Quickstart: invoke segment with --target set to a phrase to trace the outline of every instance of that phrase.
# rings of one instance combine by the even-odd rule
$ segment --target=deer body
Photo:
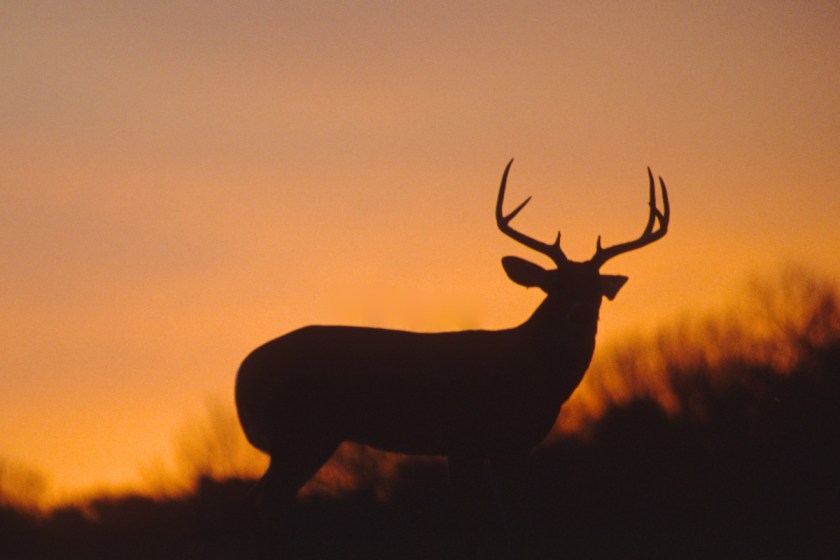
[[[274,558],[286,548],[282,524],[299,488],[313,475],[343,441],[352,441],[388,451],[415,454],[445,455],[448,459],[455,500],[462,516],[469,558],[477,556],[481,469],[484,460],[489,458],[508,506],[509,554],[519,559],[524,532],[524,476],[529,452],[548,434],[561,407],[581,381],[593,355],[600,307],[603,297],[612,300],[628,278],[601,274],[598,269],[611,257],[649,244],[666,234],[670,212],[665,184],[660,180],[665,212],[657,210],[653,177],[650,173],[650,214],[644,233],[638,239],[604,249],[598,239],[595,255],[586,262],[571,262],[561,250],[559,233],[554,244],[545,244],[511,228],[509,223],[528,201],[504,216],[502,206],[510,162],[504,171],[496,206],[496,223],[504,234],[552,259],[557,268],[548,270],[518,257],[504,257],[501,262],[510,279],[523,286],[540,288],[547,296],[530,318],[518,327],[496,331],[478,330],[440,333],[420,333],[363,327],[313,326],[301,328],[258,347],[243,361],[236,380],[236,405],[247,440],[270,456],[269,468],[261,481],[257,498],[258,530],[264,558]]]
[[[269,453],[289,437],[283,431],[306,425],[308,436],[332,442],[352,441],[399,453],[445,455],[470,447],[487,452],[508,447],[529,449],[539,443],[552,427],[561,406],[581,380],[594,350],[595,330],[559,326],[552,329],[529,323],[509,330],[424,333],[353,327],[311,326],[290,333],[258,348],[243,362],[237,382],[237,402],[244,429],[252,444]]]

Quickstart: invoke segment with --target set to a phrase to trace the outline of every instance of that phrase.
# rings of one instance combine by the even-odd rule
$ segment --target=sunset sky
[[[683,2],[4,2],[0,8],[0,407],[0,457],[44,472],[56,496],[100,485],[136,485],[144,466],[168,457],[178,428],[215,398],[230,403],[237,364],[257,344],[305,324],[356,324],[428,331],[512,326],[526,319],[541,297],[508,281],[498,261],[508,253],[548,263],[499,233],[492,214],[503,166],[513,157],[507,209],[532,194],[534,199],[515,221],[520,230],[550,242],[561,228],[565,253],[577,261],[591,257],[599,233],[608,245],[639,236],[647,218],[647,166],[667,181],[672,201],[672,229],[662,242],[609,262],[604,271],[631,277],[621,294],[601,311],[601,349],[628,332],[644,331],[681,314],[710,309],[729,299],[747,277],[793,259],[836,278],[840,273],[840,6],[834,1]]]

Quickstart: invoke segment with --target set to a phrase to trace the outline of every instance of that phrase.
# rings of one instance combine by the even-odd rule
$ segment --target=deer
[[[269,456],[269,466],[255,489],[254,507],[257,538],[263,558],[278,558],[288,553],[288,538],[283,527],[298,490],[319,470],[342,442],[353,442],[386,451],[414,455],[433,455],[446,457],[454,504],[460,516],[466,558],[477,558],[480,550],[480,514],[482,472],[486,460],[490,464],[503,508],[508,557],[520,558],[528,537],[526,488],[529,454],[552,430],[561,408],[580,383],[593,357],[601,299],[613,300],[628,278],[599,272],[603,265],[614,257],[647,246],[666,235],[671,212],[665,182],[659,177],[663,209],[658,209],[654,177],[649,168],[649,211],[647,223],[639,238],[604,248],[599,235],[594,255],[588,261],[571,261],[560,248],[560,232],[553,243],[544,243],[511,227],[511,222],[531,199],[530,195],[509,214],[502,212],[512,158],[504,169],[496,201],[495,218],[500,232],[551,260],[555,268],[548,269],[516,256],[502,257],[502,266],[509,279],[520,286],[540,288],[546,296],[530,317],[518,326],[500,330],[471,330],[431,333],[353,326],[306,326],[270,341],[253,350],[240,365],[235,382],[235,399],[240,424],[249,443]]]

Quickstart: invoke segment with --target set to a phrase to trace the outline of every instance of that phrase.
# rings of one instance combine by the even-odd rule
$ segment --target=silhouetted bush
[[[0,505],[0,558],[9,559],[28,558],[33,552],[38,543],[40,535],[37,524],[37,519],[32,515],[9,505]]]
[[[628,555],[613,554],[611,544],[598,557],[794,558],[828,558],[840,551],[837,529],[840,524],[840,491],[836,477],[840,468],[840,372],[837,368],[838,347],[823,350],[815,359],[826,362],[823,372],[795,370],[786,375],[765,370],[743,371],[743,382],[721,392],[700,383],[680,394],[704,410],[703,415],[668,416],[656,401],[643,399],[610,410],[585,441],[570,439],[542,452],[538,460],[539,517],[576,542],[578,550],[593,552],[605,538],[620,543]]]

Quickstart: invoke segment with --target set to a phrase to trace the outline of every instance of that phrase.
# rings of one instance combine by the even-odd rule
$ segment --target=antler
[[[670,209],[666,186],[663,180],[660,176],[659,181],[662,193],[663,205],[663,210],[661,213],[656,205],[655,187],[654,178],[649,167],[648,170],[650,188],[649,203],[650,209],[648,221],[644,231],[638,239],[609,247],[605,249],[601,247],[601,239],[599,235],[596,246],[596,251],[590,262],[600,267],[608,260],[620,254],[643,247],[663,237],[667,232],[670,215]],[[659,225],[658,229],[653,230],[657,221]]]
[[[506,216],[503,213],[502,209],[508,174],[514,159],[511,159],[504,171],[497,200],[496,211],[496,219],[499,229],[505,234],[520,243],[545,255],[552,259],[558,266],[568,260],[560,247],[560,232],[558,231],[557,238],[553,244],[548,244],[541,242],[513,229],[509,224],[513,218],[517,215],[530,200],[530,196]]]

